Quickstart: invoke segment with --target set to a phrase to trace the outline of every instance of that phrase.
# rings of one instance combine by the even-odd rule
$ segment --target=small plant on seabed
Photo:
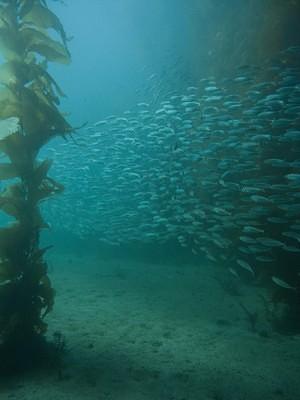
[[[45,335],[47,327],[45,316],[51,311],[54,301],[54,291],[47,273],[47,264],[43,257],[48,248],[39,248],[40,230],[48,227],[39,210],[40,203],[63,190],[63,186],[48,176],[52,161],[48,159],[42,161],[37,158],[40,149],[51,139],[58,135],[65,137],[74,131],[58,108],[63,92],[47,70],[48,62],[70,63],[70,56],[67,46],[67,38],[63,27],[58,17],[49,9],[45,0],[0,0],[0,52],[4,60],[0,66],[0,150],[1,154],[0,177],[2,188],[0,195],[0,204],[1,214],[7,216],[9,220],[7,224],[2,224],[0,230],[0,350],[1,366],[15,367],[19,364],[30,364],[36,361],[45,345]]]

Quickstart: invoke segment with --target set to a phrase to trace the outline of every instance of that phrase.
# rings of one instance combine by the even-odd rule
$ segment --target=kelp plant
[[[49,8],[45,0],[0,0],[0,51],[4,60],[0,67],[0,150],[1,154],[0,173],[1,186],[0,207],[2,216],[8,216],[10,221],[6,224],[2,223],[0,230],[0,348],[11,348],[16,352],[19,347],[23,348],[38,340],[44,341],[47,325],[44,320],[45,315],[53,308],[54,292],[47,274],[47,264],[43,257],[47,248],[39,248],[40,230],[48,227],[39,210],[40,203],[51,196],[62,191],[63,187],[47,175],[51,164],[51,160],[38,161],[37,157],[40,150],[50,139],[58,135],[66,136],[73,130],[58,108],[62,91],[47,70],[48,62],[70,63],[70,58],[65,31],[59,19]]]

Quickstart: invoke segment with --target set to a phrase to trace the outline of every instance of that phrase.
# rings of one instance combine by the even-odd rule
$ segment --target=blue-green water
[[[300,266],[300,38],[297,24],[300,8],[298,1],[152,1],[78,1],[52,4],[70,37],[71,65],[49,69],[67,95],[60,104],[74,126],[85,124],[67,139],[57,138],[45,146],[38,157],[53,159],[50,175],[65,186],[65,192],[41,204],[43,215],[51,228],[42,232],[42,244],[55,244],[48,256],[51,277],[57,290],[56,305],[49,319],[49,337],[57,330],[64,332],[69,350],[63,367],[51,390],[49,381],[30,376],[28,388],[4,389],[5,399],[16,393],[17,398],[134,399],[192,400],[201,399],[274,399],[295,400],[299,397]]]

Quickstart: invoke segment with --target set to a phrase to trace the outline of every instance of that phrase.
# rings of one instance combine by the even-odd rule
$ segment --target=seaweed
[[[13,222],[0,228],[0,354],[9,358],[11,367],[20,362],[20,354],[33,359],[37,349],[41,349],[47,328],[45,317],[53,308],[55,292],[48,275],[48,266],[43,257],[49,247],[40,248],[39,241],[41,229],[47,229],[48,225],[44,220],[39,209],[40,202],[62,191],[64,187],[47,175],[53,160],[38,161],[37,156],[41,148],[50,140],[59,135],[65,137],[74,131],[58,108],[61,98],[64,94],[47,69],[48,62],[71,63],[71,58],[67,45],[68,40],[60,20],[48,7],[46,2],[41,0],[0,0],[0,51],[5,61],[0,67],[0,151],[4,156],[6,162],[0,163],[0,181],[7,184],[0,194],[0,209],[14,220]],[[59,39],[51,37],[50,29],[54,29]]]

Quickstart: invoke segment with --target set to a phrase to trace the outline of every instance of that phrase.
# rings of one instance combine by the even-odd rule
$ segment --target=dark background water
[[[61,19],[71,40],[69,45],[73,61],[69,67],[53,66],[51,70],[69,97],[63,107],[71,113],[70,117],[72,122],[79,124],[87,120],[92,122],[110,114],[120,113],[142,100],[151,102],[161,98],[171,89],[185,87],[199,79],[211,75],[224,76],[241,64],[260,64],[283,48],[300,43],[300,31],[298,27],[300,12],[300,2],[296,0],[192,0],[184,2],[180,0],[114,0],[94,0],[73,2],[66,0],[64,6],[59,2],[52,2],[51,6]]]

